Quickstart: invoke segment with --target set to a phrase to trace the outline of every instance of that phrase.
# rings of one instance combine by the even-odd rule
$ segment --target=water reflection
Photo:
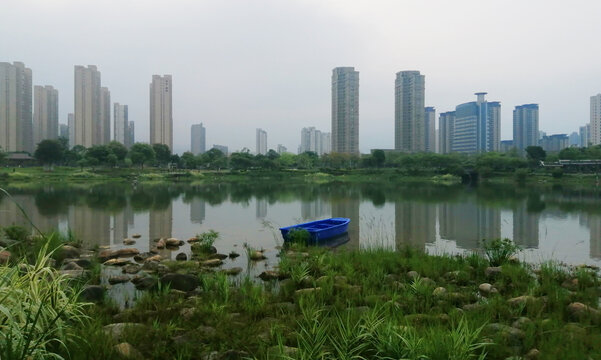
[[[158,185],[141,184],[134,188],[126,184],[114,184],[90,186],[71,186],[61,185],[8,189],[38,227],[43,230],[70,228],[86,247],[123,245],[123,239],[136,232],[143,235],[137,245],[144,251],[153,247],[154,240],[163,237],[186,238],[212,228],[223,234],[218,247],[221,252],[246,243],[256,247],[272,248],[281,243],[276,227],[328,217],[348,217],[352,219],[349,229],[349,240],[344,247],[357,248],[379,243],[397,248],[409,245],[420,249],[454,251],[477,248],[482,239],[509,237],[528,251],[529,257],[535,260],[554,258],[573,263],[601,262],[601,198],[599,189],[542,189],[484,185],[476,189],[453,186],[346,184],[307,184],[259,183],[255,184],[220,184],[193,186],[180,184]],[[0,201],[0,226],[21,225],[33,232],[32,227],[14,203],[3,197]],[[175,257],[166,249],[162,254],[167,257]]]

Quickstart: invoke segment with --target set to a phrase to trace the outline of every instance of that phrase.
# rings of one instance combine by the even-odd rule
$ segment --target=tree
[[[197,160],[193,153],[191,152],[184,152],[180,158],[180,160],[181,166],[187,169],[195,169],[197,165]]]
[[[0,148],[0,165],[4,163],[5,159],[7,156],[5,152],[3,151],[1,147]]]
[[[381,167],[384,163],[386,159],[386,157],[384,151],[379,149],[373,151],[372,155],[374,162],[377,167]]]
[[[164,165],[170,162],[171,158],[171,151],[167,145],[163,144],[158,144],[158,143],[152,145],[152,149],[153,149],[155,154],[156,160],[160,165]]]
[[[86,150],[84,157],[92,167],[99,165],[109,164],[109,156],[111,153],[107,145],[95,145]]]
[[[46,139],[42,141],[38,144],[33,156],[45,166],[51,166],[56,163],[62,160],[64,153],[64,149],[61,143],[57,140]]]
[[[527,156],[527,158],[532,161],[537,163],[543,160],[545,160],[546,156],[546,153],[541,146],[529,146],[525,149]]]
[[[253,155],[247,152],[236,152],[231,154],[230,159],[230,164],[233,169],[240,170],[246,170],[253,166],[254,162],[254,158]]]
[[[208,151],[202,154],[201,157],[200,163],[208,168],[213,169],[219,169],[227,167],[227,158],[223,152],[217,149],[213,148]]]
[[[133,164],[140,165],[142,169],[145,163],[153,162],[156,157],[153,147],[147,144],[135,143],[130,150],[129,156]]]
[[[111,153],[115,155],[118,161],[123,161],[127,155],[128,151],[126,147],[122,144],[116,141],[112,141],[108,144],[108,148]]]

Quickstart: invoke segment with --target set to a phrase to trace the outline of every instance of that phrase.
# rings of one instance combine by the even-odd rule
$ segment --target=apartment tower
[[[114,125],[114,135],[113,139],[118,142],[126,146],[126,147],[130,147],[128,129],[129,131],[128,110],[128,105],[123,105],[119,103],[114,103],[113,109],[114,113],[113,115]]]
[[[158,75],[153,75],[150,87],[150,144],[166,144],[173,152],[173,127],[172,104],[172,75],[166,75],[162,76]]]
[[[338,67],[333,69],[332,74],[332,99],[331,122],[331,150],[336,153],[359,154],[359,72],[355,71],[354,67]]]
[[[256,131],[256,152],[257,154],[266,155],[267,153],[267,133],[264,129],[257,128]]]
[[[105,87],[101,87],[100,92],[100,120],[98,124],[97,136],[96,143],[100,145],[108,144],[111,140],[110,127],[111,114],[111,110],[110,91]]]
[[[601,144],[601,94],[594,95],[596,96],[591,96],[590,101],[590,139],[591,145],[597,145]]]
[[[202,123],[200,124],[196,124],[191,126],[191,151],[194,155],[203,154],[206,150],[206,130]]]
[[[88,67],[80,66],[75,66],[74,83],[74,104],[73,137],[72,146],[79,145],[86,147],[90,147],[94,145],[100,144],[100,139],[99,132],[101,128],[101,75],[96,66],[92,65],[88,65]]]
[[[57,139],[59,134],[58,107],[58,91],[51,86],[47,85],[48,86],[35,86],[34,91],[33,129],[33,141],[34,149],[42,140],[49,139]]]
[[[455,120],[455,114],[454,110],[449,112],[441,113],[439,117],[439,152],[442,154],[447,154],[452,152],[452,143],[454,134]]]
[[[426,107],[424,115],[425,115],[424,119],[425,141],[425,151],[430,152],[436,152],[436,137],[435,120],[435,116],[436,112],[434,107]]]
[[[396,74],[395,87],[395,150],[406,152],[416,152],[427,151],[426,139],[425,110],[424,106],[425,100],[425,76],[421,75],[419,71],[401,71]]]
[[[32,71],[19,61],[12,64],[4,62],[0,62],[0,147],[3,151],[12,152],[20,151],[33,152],[32,125]]]
[[[538,146],[539,142],[538,138],[539,136],[539,108],[538,104],[524,104],[526,105],[516,106],[513,112],[513,147],[517,148],[521,153],[529,146]]]
[[[475,94],[478,100],[458,105],[455,111],[455,118],[454,131],[452,143],[452,151],[455,152],[470,154],[500,150],[500,110],[501,106],[499,102],[488,102],[485,98],[486,92],[480,92]]]

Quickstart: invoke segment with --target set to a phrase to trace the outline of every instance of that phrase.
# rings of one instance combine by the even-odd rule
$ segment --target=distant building
[[[194,155],[203,154],[206,150],[206,130],[202,123],[200,124],[196,124],[191,126],[191,151]]]
[[[447,154],[452,152],[452,143],[454,135],[455,119],[455,111],[441,113],[439,117],[439,152],[443,154]]]
[[[558,152],[565,148],[569,147],[569,137],[565,134],[554,134],[556,135],[544,136],[541,141],[541,145],[545,151],[550,152]]]
[[[572,147],[576,147],[580,146],[580,136],[578,132],[572,132],[569,136],[569,146]]]
[[[354,154],[359,154],[359,72],[355,71],[354,67],[338,67],[332,70],[332,94],[331,127],[332,131],[331,146],[332,152]]]
[[[526,105],[516,106],[513,112],[513,145],[522,153],[529,146],[537,146],[539,143],[538,139],[539,125],[539,108],[538,104],[524,104]]]
[[[436,148],[435,131],[435,116],[436,112],[434,107],[426,107],[424,116],[425,150],[427,152],[435,152]]]
[[[73,137],[72,146],[81,145],[87,148],[96,145],[100,144],[101,137],[99,135],[103,127],[101,124],[101,75],[96,66],[90,65],[87,67],[77,65],[74,69],[75,86],[74,93],[74,112]]]
[[[514,145],[514,141],[512,140],[502,140],[500,143],[500,152],[505,153],[509,152],[515,147]]]
[[[68,135],[69,143],[69,147],[72,148],[75,146],[74,139],[75,141],[75,125],[74,114],[69,112],[68,117],[67,124],[69,131],[69,137]]]
[[[267,153],[267,133],[264,129],[257,128],[256,131],[256,152],[257,154],[266,155]]]
[[[543,137],[547,135],[547,133],[545,131],[539,130],[539,141],[543,139]]]
[[[128,111],[128,105],[122,105],[118,103],[114,103],[114,113],[113,117],[114,123],[114,135],[113,139],[127,147],[132,146],[129,143],[129,136],[128,132],[129,128]]]
[[[591,142],[590,133],[590,124],[586,124],[586,125],[580,127],[579,130],[580,143],[580,147],[588,147]]]
[[[150,144],[162,144],[167,145],[173,152],[173,126],[172,103],[172,93],[173,87],[171,75],[153,75],[150,87]]]
[[[315,129],[315,127],[310,127],[301,129],[301,144],[299,148],[299,154],[309,151],[315,152],[316,154],[321,155],[325,154],[330,152],[330,141],[331,137],[330,133],[325,133]]]
[[[69,139],[69,126],[65,124],[59,124],[59,137],[67,139]]]
[[[427,138],[425,120],[425,76],[421,75],[419,71],[402,71],[396,73],[395,86],[395,149],[404,152],[417,152],[426,151],[428,146],[426,143]]]
[[[489,102],[485,100],[485,92],[476,93],[478,101],[461,104],[456,107],[455,116],[455,124],[452,151],[469,154],[493,151],[499,151],[500,141],[500,112],[501,106],[499,102]]]
[[[277,152],[278,154],[282,154],[286,152],[287,152],[287,148],[281,144],[278,144],[277,147]]]
[[[592,145],[597,145],[601,144],[601,93],[590,97],[590,141]]]
[[[58,128],[59,124],[58,119],[58,91],[51,86],[48,85],[44,86],[35,86],[34,91],[33,129],[33,144],[35,149],[38,143],[46,139],[58,139]]]
[[[5,62],[0,62],[0,147],[3,151],[10,152],[24,151],[29,152],[33,152],[32,109],[32,71],[21,62],[15,62],[12,64]]]
[[[220,150],[223,154],[227,156],[229,154],[228,149],[228,147],[223,145],[213,145],[213,149],[215,149]]]
[[[135,125],[134,121],[129,121],[128,124],[128,142],[126,146],[129,148],[130,147],[134,144],[135,144]]]
[[[103,145],[108,144],[111,140],[111,110],[110,91],[105,87],[101,87],[100,94],[100,119],[99,128],[97,134],[97,144]]]

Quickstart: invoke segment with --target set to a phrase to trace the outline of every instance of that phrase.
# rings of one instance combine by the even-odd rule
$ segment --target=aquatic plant
[[[482,242],[484,254],[489,261],[492,266],[499,266],[509,261],[510,258],[518,253],[522,249],[511,240],[506,238],[504,239],[495,239],[491,241],[487,241],[485,240]]]

